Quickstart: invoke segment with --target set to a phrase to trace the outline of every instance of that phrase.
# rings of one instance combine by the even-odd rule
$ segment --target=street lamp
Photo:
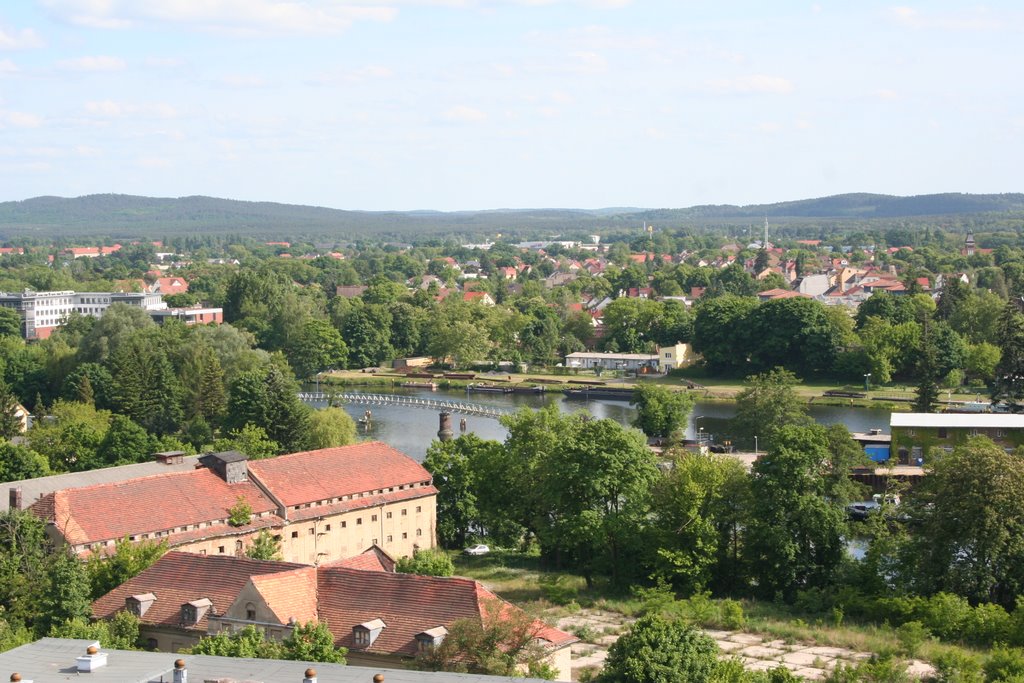
[[[754,436],[755,446],[755,457],[758,453],[758,436],[756,435]]]
[[[867,373],[864,375],[865,381],[865,391],[869,391],[870,389],[870,383],[871,373]]]

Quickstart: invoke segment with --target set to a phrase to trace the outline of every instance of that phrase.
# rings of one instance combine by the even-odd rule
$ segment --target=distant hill
[[[200,196],[161,198],[108,194],[68,198],[48,196],[0,203],[0,239],[33,236],[48,238],[108,237],[117,239],[142,238],[186,234],[318,237],[352,240],[361,238],[413,240],[424,237],[493,235],[498,232],[520,235],[556,234],[614,230],[637,227],[645,220],[666,228],[747,222],[767,215],[776,224],[787,218],[803,224],[809,219],[866,220],[915,217],[1024,212],[1024,194],[940,194],[905,197],[860,193],[763,205],[710,205],[673,209],[609,208],[589,210],[573,209],[534,209],[443,212],[426,210],[403,212],[368,212],[266,202],[237,201]]]
[[[643,213],[669,217],[677,214],[681,217],[735,218],[765,217],[850,218],[890,218],[997,212],[1024,212],[1024,194],[975,194],[953,193],[922,195],[905,197],[864,193],[852,193],[821,198],[745,206],[723,205],[708,205],[679,209],[665,209]]]

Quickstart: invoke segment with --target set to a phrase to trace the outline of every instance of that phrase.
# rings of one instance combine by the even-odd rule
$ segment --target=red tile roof
[[[464,618],[483,619],[491,609],[489,602],[499,600],[501,614],[516,609],[488,591],[475,581],[459,578],[444,578],[380,572],[370,572],[332,566],[319,568],[318,575],[321,620],[329,624],[337,645],[361,652],[414,656],[417,651],[416,634],[440,626],[450,627],[453,622]],[[386,625],[376,640],[367,648],[356,648],[351,627],[380,618]],[[578,640],[574,636],[548,626],[539,621],[533,621],[537,636],[546,639],[557,648]]]
[[[370,571],[382,571],[391,572],[395,570],[396,562],[391,556],[375,544],[359,555],[320,565],[325,566],[340,567]]]
[[[126,536],[168,531],[193,531],[186,528],[198,524],[226,520],[229,516],[228,510],[235,505],[239,496],[245,498],[255,514],[277,511],[277,506],[251,481],[229,484],[210,469],[201,468],[191,471],[166,473],[123,481],[57,491],[44,497],[30,507],[36,514],[57,526],[71,545],[78,545],[122,538]],[[198,529],[201,538],[210,535],[210,531]]]
[[[271,611],[281,624],[287,624],[293,618],[298,622],[303,624],[318,620],[317,597],[317,571],[315,567],[307,566],[288,571],[253,576],[250,581],[258,591]]]
[[[429,472],[407,455],[380,441],[283,455],[275,458],[250,462],[248,466],[251,473],[285,505],[290,506],[335,499],[342,496],[374,491],[385,493],[391,488],[399,492],[399,486],[428,482],[432,479]]]
[[[183,293],[188,291],[189,286],[187,281],[183,278],[177,277],[160,277],[156,279],[155,290],[165,295],[170,295]]]
[[[92,603],[95,617],[108,619],[125,607],[125,598],[146,593],[156,594],[156,600],[142,618],[143,624],[179,627],[181,604],[203,598],[212,600],[211,613],[223,614],[234,604],[243,588],[251,582],[283,625],[292,617],[304,622],[314,618],[327,623],[338,645],[369,653],[414,656],[417,652],[416,634],[463,619],[485,620],[512,614],[519,609],[497,597],[476,581],[460,578],[441,578],[353,568],[337,563],[317,567],[228,556],[206,556],[170,551],[146,570]],[[576,642],[578,638],[536,620],[529,623],[534,636],[557,648]],[[352,627],[380,618],[387,625],[369,648],[354,648]],[[205,618],[192,628],[205,631],[208,623]]]
[[[249,583],[251,577],[309,568],[299,564],[253,560],[245,557],[221,556],[207,556],[172,551],[167,553],[149,568],[94,602],[93,613],[95,617],[107,619],[125,608],[125,598],[150,592],[156,595],[156,600],[141,619],[144,624],[171,626],[180,626],[181,604],[207,597],[213,604],[210,610],[219,614],[227,610],[243,587]],[[193,628],[206,632],[207,621],[204,616]]]
[[[792,298],[812,298],[807,295],[791,290],[776,288],[757,293],[758,297],[765,300],[783,299]]]

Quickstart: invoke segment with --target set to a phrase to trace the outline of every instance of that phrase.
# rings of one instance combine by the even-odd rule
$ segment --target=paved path
[[[739,631],[704,630],[715,640],[724,657],[737,657],[748,670],[769,670],[782,666],[788,668],[796,675],[807,680],[820,680],[840,663],[855,664],[871,657],[871,653],[836,647],[819,646],[807,643],[790,643]],[[577,680],[582,669],[603,667],[609,647],[617,638],[635,620],[614,612],[595,610],[583,610],[578,613],[558,620],[557,627],[566,631],[585,634],[587,642],[581,642],[572,646],[573,658],[573,679]],[[933,666],[918,660],[910,660],[907,673],[916,678],[922,678],[934,673]]]

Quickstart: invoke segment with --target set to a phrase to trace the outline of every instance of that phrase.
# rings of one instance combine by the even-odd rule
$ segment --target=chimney
[[[247,465],[247,456],[237,451],[226,451],[228,452],[210,453],[199,458],[199,463],[215,472],[229,484],[244,482],[248,480]]]
[[[304,674],[303,683],[317,683],[317,674],[315,669],[311,668],[307,668]]]
[[[187,670],[185,666],[185,661],[182,659],[178,659],[174,662],[173,677],[173,683],[187,683]]]
[[[107,665],[107,653],[103,653],[99,651],[99,643],[97,642],[88,647],[85,655],[76,658],[76,668],[79,673],[88,673]]]
[[[153,454],[154,459],[158,462],[165,465],[181,464],[186,453],[183,451],[165,451],[163,452],[157,452]]]
[[[22,491],[21,487],[13,487],[9,489],[9,508],[18,510],[22,508]]]

